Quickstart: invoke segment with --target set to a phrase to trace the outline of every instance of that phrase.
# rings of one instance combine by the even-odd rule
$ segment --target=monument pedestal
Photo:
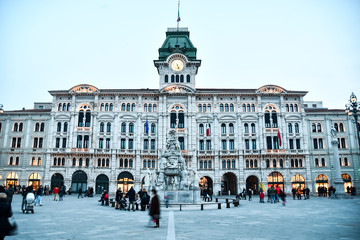
[[[169,202],[169,204],[176,203],[176,204],[181,203],[192,203],[197,204],[201,202],[200,189],[195,189],[197,190],[159,190],[158,194],[162,203],[166,202],[164,196],[168,196]]]

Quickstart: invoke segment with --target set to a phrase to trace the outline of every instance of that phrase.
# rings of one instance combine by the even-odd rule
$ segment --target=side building
[[[195,79],[202,60],[196,58],[197,50],[190,40],[190,34],[187,28],[170,28],[166,33],[166,38],[159,51],[159,58],[153,62],[159,73],[159,89],[102,89],[86,84],[78,85],[68,90],[49,91],[53,98],[52,103],[36,103],[33,110],[7,111],[0,114],[0,174],[3,184],[37,185],[42,184],[52,187],[63,184],[75,192],[80,188],[94,187],[97,194],[106,189],[113,193],[119,186],[125,191],[131,186],[140,189],[148,169],[157,168],[158,157],[165,148],[168,131],[175,128],[187,166],[198,170],[201,189],[212,188],[215,194],[237,194],[245,188],[259,192],[259,182],[266,186],[278,185],[289,193],[293,187],[308,187],[315,193],[320,185],[329,188],[335,176],[334,163],[340,161],[345,186],[360,187],[359,164],[359,151],[353,119],[345,114],[345,110],[332,110],[323,108],[321,102],[304,102],[305,91],[291,91],[275,85],[266,85],[256,89],[207,89],[195,87]],[[340,159],[333,159],[330,132],[332,125],[338,130]]]

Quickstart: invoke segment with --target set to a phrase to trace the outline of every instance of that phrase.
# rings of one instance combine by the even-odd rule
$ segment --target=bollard
[[[228,203],[228,199],[224,199],[226,200],[226,203]]]
[[[180,211],[182,211],[182,205],[180,203]]]
[[[218,202],[218,198],[216,198],[216,202]]]
[[[201,210],[204,210],[204,204],[201,204]]]
[[[221,203],[218,203],[218,209],[221,209]]]
[[[226,204],[226,208],[230,208],[230,203],[228,201]]]

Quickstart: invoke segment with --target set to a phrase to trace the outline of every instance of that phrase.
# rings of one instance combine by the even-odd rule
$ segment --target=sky
[[[190,38],[197,49],[197,58],[203,60],[196,79],[196,88],[245,88],[256,89],[267,84],[276,84],[288,90],[308,91],[305,101],[324,101],[324,107],[343,109],[352,91],[360,98],[360,0],[304,0],[300,1],[280,0],[226,0],[222,1],[208,0],[182,0],[180,7],[181,27],[188,27],[190,31]],[[67,90],[76,85],[85,83],[93,85],[101,89],[159,88],[159,77],[152,61],[158,58],[158,49],[164,41],[167,28],[176,26],[178,0],[133,1],[113,0],[0,0],[0,104],[4,104],[4,110],[25,109],[33,108],[33,102],[51,102],[52,98],[48,90]]]

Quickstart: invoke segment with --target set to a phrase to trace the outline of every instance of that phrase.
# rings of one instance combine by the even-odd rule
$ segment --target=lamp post
[[[356,128],[357,135],[359,148],[360,150],[360,139],[359,130],[358,115],[360,104],[357,100],[356,94],[352,93],[349,100],[349,104],[348,102],[345,106],[346,108],[346,112],[349,116],[353,115],[354,117]]]
[[[0,104],[0,113],[1,115],[4,111],[3,110],[3,106],[4,105]]]

